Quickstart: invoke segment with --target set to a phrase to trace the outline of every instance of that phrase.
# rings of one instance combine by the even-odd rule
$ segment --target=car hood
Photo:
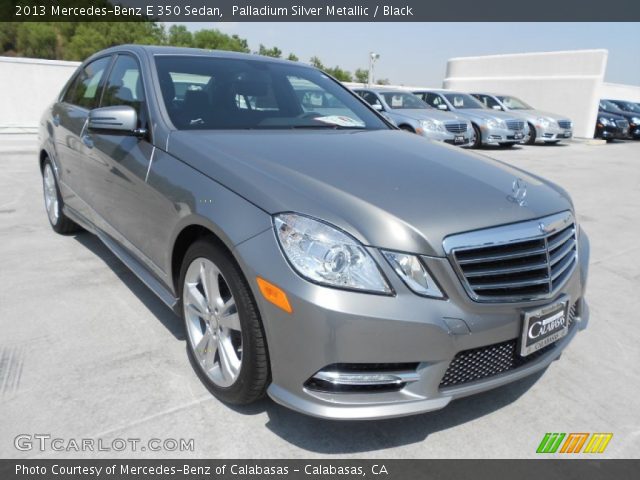
[[[556,121],[561,120],[569,120],[569,117],[535,109],[530,109],[526,110],[509,110],[508,113],[509,114],[516,117],[534,121],[538,118],[542,117],[549,118]]]
[[[252,131],[180,131],[172,133],[168,145],[169,152],[269,213],[293,211],[322,219],[345,230],[366,245],[430,255],[443,256],[442,240],[449,234],[532,219],[572,208],[570,200],[562,189],[506,164],[450,146],[429,141],[418,136],[395,130],[358,131],[336,130]],[[509,199],[514,180],[520,176],[527,184],[526,204],[521,206]]]
[[[464,118],[454,113],[441,111],[434,109],[396,109],[388,112],[394,116],[403,117],[416,120],[439,120],[444,122],[449,121],[456,121],[454,120],[467,121]]]
[[[481,120],[486,120],[490,119],[499,120],[514,120],[515,116],[509,113],[490,109],[481,108],[479,109],[457,109],[453,112],[459,115],[470,119]]]
[[[598,117],[604,117],[608,119],[619,120],[627,120],[627,118],[621,114],[609,112],[610,111],[599,110],[598,113]]]

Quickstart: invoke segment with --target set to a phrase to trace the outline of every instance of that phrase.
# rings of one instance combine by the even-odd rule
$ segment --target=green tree
[[[354,73],[355,81],[361,83],[368,83],[368,78],[369,74],[367,70],[358,68]]]
[[[331,68],[327,68],[325,71],[334,77],[338,80],[344,82],[349,82],[353,81],[353,77],[349,71],[344,70],[337,66]]]
[[[261,44],[259,46],[259,51],[257,52],[259,55],[272,57],[277,58],[281,58],[282,54],[282,51],[277,47],[268,48]]]
[[[386,78],[381,78],[383,79],[378,79],[374,82],[378,85],[390,85],[390,80]]]
[[[193,47],[194,43],[193,34],[183,25],[173,25],[169,28],[168,35],[166,41],[167,45],[179,47]]]
[[[15,40],[15,46],[18,53],[22,56],[37,58],[52,59],[56,59],[58,51],[58,34],[56,29],[52,24],[43,22],[27,22],[19,24],[17,28]]]
[[[295,54],[291,53],[290,53],[287,58],[287,60],[291,61],[295,61],[295,62],[299,61],[299,59]]]
[[[230,36],[216,29],[203,29],[194,33],[193,38],[195,48],[212,49],[234,51],[249,53],[248,43],[247,43],[246,39],[242,39],[236,35]]]
[[[0,52],[4,53],[9,52],[17,52],[17,31],[20,24],[16,22],[0,22]]]
[[[124,44],[164,44],[166,35],[163,27],[153,22],[92,22],[80,24],[65,47],[63,57],[69,60],[81,60],[102,49],[113,46]]]
[[[317,56],[313,56],[312,58],[311,56],[310,62],[313,66],[321,70],[325,70],[325,66],[323,65],[321,61]]]

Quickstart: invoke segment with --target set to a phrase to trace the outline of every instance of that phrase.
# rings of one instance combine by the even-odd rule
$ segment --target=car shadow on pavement
[[[491,391],[454,401],[442,410],[401,418],[367,421],[336,421],[314,418],[292,411],[269,400],[265,403],[264,407],[269,418],[266,427],[284,440],[302,449],[321,454],[351,454],[377,451],[422,442],[431,434],[458,426],[492,413],[514,402],[536,383],[543,371],[529,377]]]
[[[83,232],[73,236],[74,239],[101,259],[118,277],[131,291],[176,339],[181,340],[185,339],[183,328],[179,319],[138,277],[124,264],[94,235]]]

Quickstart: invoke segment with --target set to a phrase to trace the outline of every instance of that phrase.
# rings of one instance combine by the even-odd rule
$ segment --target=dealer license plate
[[[454,144],[464,144],[468,142],[464,136],[455,136],[454,139]]]
[[[535,310],[529,311],[524,313],[523,327],[520,344],[520,356],[526,356],[557,341],[568,333],[568,307],[569,301],[566,299],[559,302]]]

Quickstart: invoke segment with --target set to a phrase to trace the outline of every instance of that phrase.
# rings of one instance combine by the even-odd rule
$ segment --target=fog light
[[[409,383],[418,381],[420,377],[416,370],[418,363],[409,364],[337,364],[329,366],[314,375],[305,383],[305,387],[312,390],[333,393],[355,393],[397,391],[403,388]]]

